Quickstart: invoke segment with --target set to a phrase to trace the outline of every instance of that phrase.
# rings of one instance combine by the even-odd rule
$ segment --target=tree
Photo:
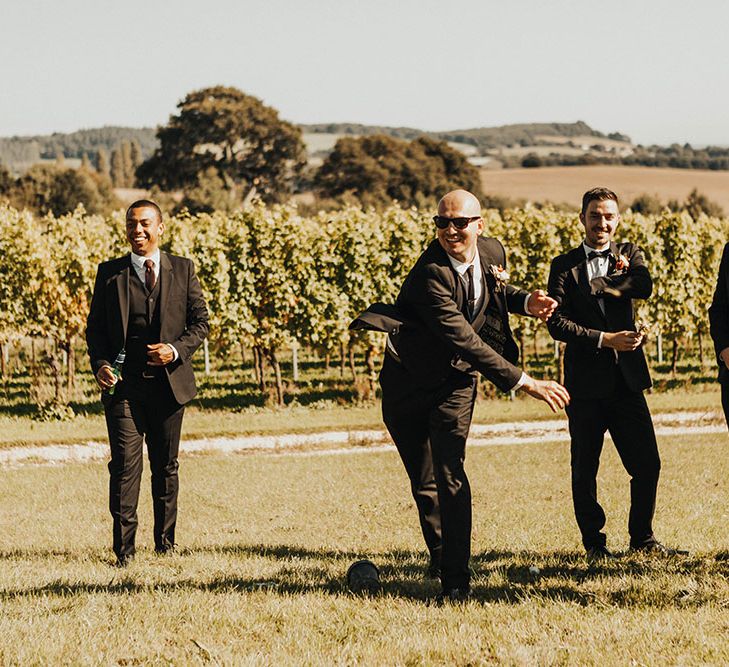
[[[423,205],[452,189],[465,188],[480,196],[480,180],[478,170],[468,162],[465,156],[445,143],[422,136],[410,142],[384,135],[370,135],[361,137],[343,137],[338,140],[333,150],[316,173],[314,179],[314,186],[323,197],[342,197],[350,193],[354,195],[364,204],[386,205],[396,200],[406,205]]]
[[[694,188],[688,196],[684,204],[685,209],[694,220],[698,220],[702,213],[710,217],[724,217],[724,212],[721,206],[715,202],[711,200],[705,195]]]
[[[27,208],[41,215],[51,212],[58,217],[74,210],[81,203],[89,213],[105,213],[117,206],[118,202],[110,188],[107,180],[93,172],[68,168],[60,168],[50,165],[34,165],[17,181],[9,199],[16,205]]]
[[[635,213],[639,213],[645,215],[657,215],[661,213],[664,207],[660,199],[655,195],[644,193],[637,196],[630,205],[630,209]]]
[[[120,146],[122,160],[123,178],[123,187],[130,188],[128,187],[133,187],[135,178],[131,147],[130,142],[123,140]]]
[[[120,148],[115,148],[111,154],[111,164],[110,177],[112,185],[117,188],[124,187],[125,180],[124,159]]]
[[[292,124],[280,119],[276,110],[263,104],[260,100],[235,88],[218,86],[192,92],[178,105],[179,113],[170,117],[168,125],[159,129],[157,133],[160,145],[153,155],[137,169],[137,180],[142,187],[150,187],[155,184],[167,190],[186,189],[197,185],[201,174],[213,167],[228,190],[236,192],[240,200],[253,188],[264,201],[278,201],[293,190],[294,183],[305,163],[305,151],[300,129]]]
[[[15,183],[15,180],[12,175],[10,171],[2,164],[0,164],[0,197],[8,195],[11,191]]]
[[[110,178],[110,173],[109,158],[107,152],[103,147],[98,150],[96,164],[97,172],[101,175]]]
[[[521,165],[524,168],[537,168],[543,166],[543,161],[541,157],[535,153],[529,153],[523,158]]]
[[[130,144],[130,155],[132,171],[131,172],[131,177],[132,185],[134,185],[136,169],[142,164],[143,160],[141,147],[139,142],[137,139],[133,139]]]

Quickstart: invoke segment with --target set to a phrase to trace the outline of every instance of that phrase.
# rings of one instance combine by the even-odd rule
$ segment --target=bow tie
[[[611,253],[610,249],[606,249],[602,251],[596,251],[594,250],[589,252],[587,256],[587,260],[589,261],[596,258],[601,258],[608,257]]]

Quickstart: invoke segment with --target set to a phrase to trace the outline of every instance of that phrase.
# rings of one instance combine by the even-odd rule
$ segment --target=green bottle
[[[126,354],[124,347],[119,352],[112,366],[112,372],[117,379],[117,383],[121,378],[122,374],[121,373],[123,364],[124,364]],[[108,395],[113,395],[116,388],[116,383],[106,390]]]

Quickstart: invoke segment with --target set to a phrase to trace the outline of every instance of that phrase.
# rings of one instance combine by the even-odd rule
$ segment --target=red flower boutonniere
[[[630,265],[628,258],[622,254],[619,254],[616,259],[616,263],[615,268],[616,271],[624,271],[628,269]]]
[[[501,289],[501,288],[505,287],[510,277],[509,273],[500,265],[493,265],[493,264],[488,267],[489,272],[494,278],[496,282],[497,288]]]

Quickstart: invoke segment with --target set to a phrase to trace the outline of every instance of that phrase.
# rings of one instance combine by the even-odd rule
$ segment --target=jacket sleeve
[[[103,365],[112,365],[109,360],[112,355],[109,349],[109,338],[107,330],[105,295],[105,278],[102,264],[98,266],[89,313],[87,317],[85,334],[91,368],[95,375]]]
[[[560,257],[553,260],[548,281],[548,295],[556,300],[558,305],[554,312],[547,322],[547,327],[551,336],[556,340],[577,346],[588,351],[597,351],[601,331],[585,327],[574,321],[571,309],[569,290],[569,284],[570,272],[568,268],[560,265]]]
[[[723,363],[719,356],[721,351],[729,347],[729,297],[727,281],[729,280],[729,243],[725,245],[721,260],[715,289],[712,301],[708,311],[710,324],[710,333],[713,340],[718,363],[721,367]]]
[[[423,280],[413,281],[409,300],[414,313],[423,324],[454,353],[467,362],[504,392],[514,387],[520,379],[522,371],[502,357],[480,338],[458,308],[452,296],[452,288],[448,283],[442,268],[432,265],[423,266]]]
[[[594,278],[590,283],[592,294],[599,297],[621,299],[647,299],[651,295],[653,286],[651,277],[642,253],[638,247],[631,244],[628,254],[629,266],[626,272],[618,275]]]
[[[191,260],[187,260],[187,288],[186,311],[186,327],[183,333],[174,341],[168,341],[176,348],[182,362],[189,362],[194,353],[202,343],[209,331],[208,312],[199,281],[195,272],[194,265]]]

